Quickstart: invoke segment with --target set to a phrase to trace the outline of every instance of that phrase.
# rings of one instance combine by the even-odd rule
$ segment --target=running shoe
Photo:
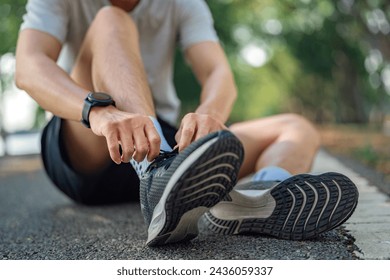
[[[303,240],[316,238],[322,233],[337,227],[346,221],[352,214],[357,206],[359,193],[356,186],[351,180],[342,174],[330,172],[319,175],[312,175],[306,174],[296,175],[282,182],[249,182],[236,188],[221,202],[212,208],[204,216],[203,220],[209,229],[215,232],[225,234],[261,234],[288,240]]]
[[[148,238],[146,242],[148,246],[157,246],[172,243],[187,241],[196,237],[198,233],[198,220],[207,210],[222,200],[231,190],[236,183],[238,174],[243,158],[243,148],[241,143],[231,132],[223,130],[208,135],[192,143],[179,154],[176,150],[172,152],[162,152],[158,158],[150,165],[141,179],[140,190],[141,209],[148,228]]]

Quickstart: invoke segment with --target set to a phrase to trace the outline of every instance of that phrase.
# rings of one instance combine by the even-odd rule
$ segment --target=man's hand
[[[148,161],[151,161],[159,155],[161,139],[153,124],[152,120],[148,116],[123,112],[112,106],[106,107],[93,107],[90,113],[90,122],[92,131],[99,136],[105,136],[110,156],[115,163],[128,162],[132,158],[140,163],[147,156]],[[120,153],[119,144],[122,150],[122,156]]]
[[[175,137],[180,151],[187,147],[190,143],[212,132],[220,130],[226,130],[227,128],[224,124],[228,119],[236,97],[237,92],[232,72],[226,57],[220,44],[216,42],[207,41],[191,45],[185,52],[185,56],[190,65],[202,88],[200,99],[200,104],[194,113],[187,114],[183,119],[179,130]]]
[[[220,130],[226,130],[227,128],[223,123],[209,115],[205,114],[194,113],[190,113],[185,115],[181,122],[180,127],[175,137],[180,152],[187,147],[190,143],[210,133]]]

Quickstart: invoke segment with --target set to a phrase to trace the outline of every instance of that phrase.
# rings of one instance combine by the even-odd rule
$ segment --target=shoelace
[[[161,166],[169,159],[176,156],[178,153],[178,148],[171,151],[170,152],[161,150],[159,155],[148,167],[146,171],[147,172],[151,171],[152,169],[157,168]],[[169,166],[168,164],[167,169]]]

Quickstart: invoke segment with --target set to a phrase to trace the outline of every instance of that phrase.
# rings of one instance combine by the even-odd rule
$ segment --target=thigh
[[[99,170],[93,173],[86,175],[75,170],[69,160],[61,135],[62,125],[63,121],[59,117],[54,117],[47,125],[42,133],[41,146],[41,152],[45,170],[47,174],[54,184],[64,193],[73,200],[79,203],[91,205],[115,203],[138,200],[139,196],[139,181],[138,177],[130,164],[125,164],[117,165],[113,162],[109,162]]]
[[[94,134],[91,129],[85,127],[79,122],[62,119],[61,124],[60,137],[63,142],[62,148],[68,157],[69,163],[77,172],[85,174],[91,174],[105,167],[111,160],[107,146],[106,137],[100,137]]]

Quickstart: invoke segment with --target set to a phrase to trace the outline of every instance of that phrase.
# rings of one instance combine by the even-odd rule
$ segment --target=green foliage
[[[19,29],[22,19],[22,16],[25,12],[25,5],[28,0],[0,0],[0,18],[1,22],[0,27],[0,57],[5,54],[11,52],[11,53],[15,52],[15,48]],[[8,88],[10,84],[13,79],[8,73],[6,74],[1,71],[1,65],[0,68],[0,94]]]
[[[25,5],[28,0],[0,0],[0,17],[1,21],[0,28],[0,55],[9,52],[14,52],[15,50],[16,42],[20,25],[22,21],[22,17],[25,12]]]
[[[179,98],[182,102],[182,113],[194,111],[200,99],[200,91],[201,89],[189,66],[187,65],[183,56],[178,50],[175,57],[175,62],[174,69],[175,67],[174,78],[177,93]]]
[[[269,48],[271,57],[263,68],[262,74],[271,79],[268,83],[274,83],[274,89],[282,91],[275,95],[273,111],[293,111],[303,114],[316,121],[367,122],[369,113],[376,109],[383,116],[389,112],[389,88],[384,86],[383,69],[390,66],[390,41],[388,37],[390,30],[389,20],[390,8],[388,1],[341,1],[319,0],[281,1],[268,0],[259,1],[253,0],[241,1],[208,1],[216,19],[216,27],[218,31],[229,28],[231,37],[226,36],[227,30],[221,31],[223,43],[232,47],[226,49],[230,56],[235,55],[246,45],[252,43]],[[251,104],[261,106],[266,103],[260,96],[270,95],[269,88],[264,86],[262,79],[257,76],[258,85],[251,83],[252,89],[258,91],[258,99],[254,98]],[[245,28],[249,36],[244,40],[237,40],[234,35],[236,27]],[[381,59],[376,66],[366,69],[372,52],[378,53]],[[255,75],[260,72],[253,68],[247,75]],[[219,11],[223,11],[224,17],[219,17]],[[239,85],[248,83],[237,81]],[[241,71],[236,64],[232,66]],[[372,83],[376,78],[376,85]],[[280,54],[284,54],[280,60]],[[241,79],[241,75],[236,76]]]

